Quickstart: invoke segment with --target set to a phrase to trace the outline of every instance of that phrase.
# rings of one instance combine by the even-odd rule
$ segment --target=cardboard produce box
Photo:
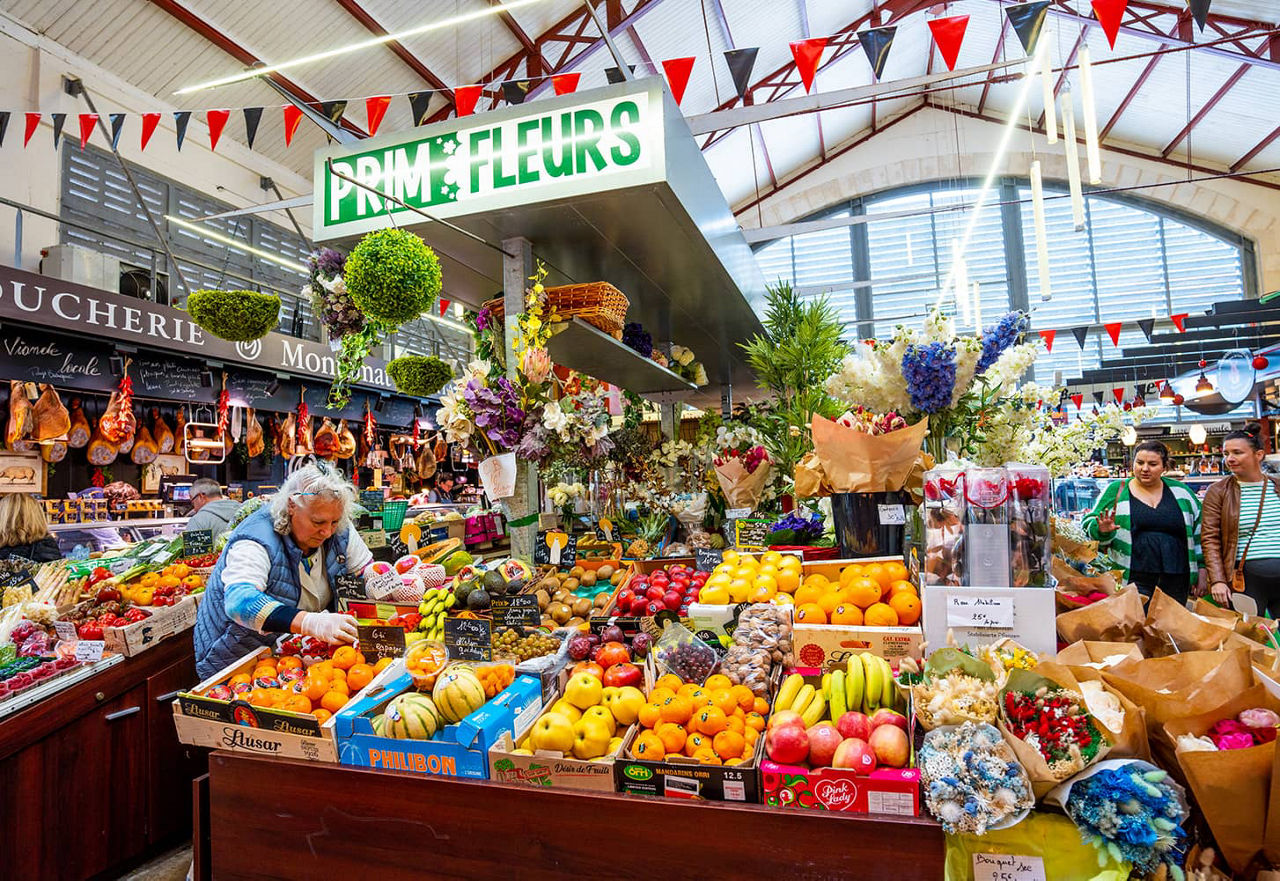
[[[251,673],[259,659],[272,654],[270,647],[263,647],[237,661],[210,677],[188,692],[180,693],[172,704],[175,724],[180,742],[192,745],[314,761],[335,762],[337,757],[333,736],[333,718],[321,725],[315,716],[253,706],[241,699],[221,700],[206,697],[208,691],[238,673]]]
[[[203,594],[185,596],[173,606],[144,606],[137,607],[150,612],[149,617],[126,626],[106,628],[103,633],[106,649],[128,656],[134,656],[173,636],[192,628],[196,620],[199,599]]]
[[[765,758],[761,761],[760,772],[763,803],[770,806],[803,808],[854,813],[886,814],[900,816],[918,816],[920,811],[920,770],[915,768],[878,768],[869,775],[861,776],[849,769],[827,767],[811,769],[804,766],[782,765]]]
[[[733,766],[702,764],[693,759],[680,756],[667,757],[661,761],[636,760],[629,758],[632,744],[640,729],[635,725],[622,745],[619,757],[614,764],[616,790],[625,794],[757,804],[761,799],[759,768],[765,738],[760,736],[750,763]]]

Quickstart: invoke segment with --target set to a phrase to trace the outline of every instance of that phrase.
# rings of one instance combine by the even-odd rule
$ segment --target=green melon
[[[432,699],[443,718],[451,723],[456,723],[482,706],[486,701],[483,685],[472,669],[464,666],[455,666],[447,669],[439,676],[432,692]]]
[[[428,740],[442,727],[441,716],[435,704],[431,698],[416,692],[408,692],[398,696],[387,705],[383,727],[383,736],[402,739]]]

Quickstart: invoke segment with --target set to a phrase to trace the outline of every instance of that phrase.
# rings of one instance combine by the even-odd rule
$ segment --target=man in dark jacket
[[[193,483],[191,493],[192,515],[186,527],[185,532],[209,530],[213,541],[228,528],[228,524],[240,506],[238,502],[223,497],[220,485],[212,479],[200,478]]]

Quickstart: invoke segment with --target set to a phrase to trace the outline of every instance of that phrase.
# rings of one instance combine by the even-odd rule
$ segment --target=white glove
[[[322,611],[304,613],[299,629],[302,634],[314,637],[330,644],[340,643],[351,644],[356,641],[358,634],[355,618],[349,615]]]

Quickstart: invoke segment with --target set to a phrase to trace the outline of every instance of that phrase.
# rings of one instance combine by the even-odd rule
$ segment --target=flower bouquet
[[[1030,776],[1037,795],[1042,795],[1054,786],[1105,756],[1110,749],[1110,738],[1089,712],[1078,684],[1069,671],[1056,665],[1052,670],[1055,680],[1043,674],[1050,671],[1049,665],[1042,665],[1037,672],[1013,670],[1000,694],[999,727]]]
[[[758,445],[746,450],[731,449],[723,450],[714,459],[714,468],[728,508],[733,509],[747,508],[754,510],[760,501],[772,470],[772,461],[762,445]]]
[[[925,556],[922,576],[925,585],[960,586],[966,584],[966,571],[964,547],[965,513],[964,472],[950,465],[931,469],[924,475],[923,510]]]
[[[671,351],[670,368],[679,375],[699,387],[706,386],[709,381],[704,365],[696,359],[693,352],[685,346],[673,345]]]
[[[1051,554],[1051,525],[1050,482],[1048,469],[1038,466],[1011,464],[1007,466],[1010,481],[1009,513],[1011,585],[1015,587],[1046,587],[1048,583]]]
[[[924,730],[931,730],[940,726],[961,724],[967,722],[993,723],[996,719],[998,710],[998,687],[994,673],[989,666],[978,659],[955,648],[947,647],[933,652],[926,663],[920,681],[911,687],[917,719]]]
[[[1035,798],[1025,772],[998,730],[990,724],[967,721],[962,724],[944,726],[931,731],[926,736],[917,758],[927,808],[941,823],[946,833],[983,835],[990,829],[998,829],[1013,825],[1022,820],[1034,805]]]
[[[366,321],[364,314],[356,307],[347,290],[343,274],[347,258],[338,251],[328,248],[322,248],[311,254],[308,261],[309,281],[301,293],[310,300],[313,313],[325,327],[330,340],[337,340],[349,334],[357,333],[364,328]]]

